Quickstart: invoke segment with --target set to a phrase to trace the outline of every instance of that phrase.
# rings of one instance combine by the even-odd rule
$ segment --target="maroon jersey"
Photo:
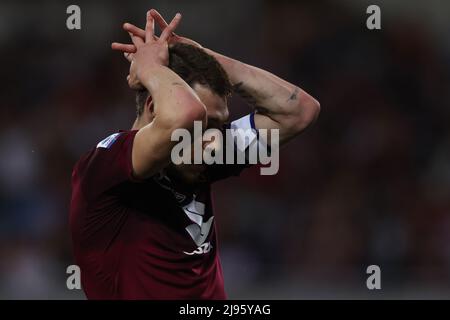
[[[135,181],[132,176],[131,153],[134,137],[137,131],[121,131],[110,136],[99,143],[95,148],[80,158],[74,168],[72,176],[72,197],[70,211],[70,226],[76,263],[80,266],[82,285],[88,299],[225,299],[224,283],[218,251],[217,237],[210,192],[210,182],[232,175],[238,175],[246,165],[213,165],[208,168],[208,182],[194,189],[189,188],[173,180],[162,171],[158,174],[144,181]],[[254,127],[253,114],[232,122],[232,126],[245,128]]]

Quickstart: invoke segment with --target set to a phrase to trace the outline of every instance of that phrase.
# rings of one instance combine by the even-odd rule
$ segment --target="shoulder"
[[[83,165],[83,163],[91,163],[95,159],[101,160],[109,157],[107,155],[112,155],[121,149],[121,146],[123,146],[123,143],[132,136],[134,136],[133,131],[127,131],[121,130],[102,138],[96,145],[92,147],[81,156],[76,163],[75,167],[79,167]]]
[[[136,134],[138,130],[121,130],[112,134],[111,134],[99,142],[97,144],[95,149],[110,149],[120,145],[127,140],[132,140]]]
[[[131,153],[134,137],[137,131],[120,131],[109,135],[97,143],[96,146],[82,156],[75,165],[73,170],[72,177],[73,181],[79,181],[90,186],[89,187],[95,186],[103,190],[125,180],[131,179],[132,166],[131,165]]]
[[[124,132],[117,132],[110,135],[99,142],[96,146],[96,148],[106,148],[106,149],[110,148],[121,135],[123,135]]]

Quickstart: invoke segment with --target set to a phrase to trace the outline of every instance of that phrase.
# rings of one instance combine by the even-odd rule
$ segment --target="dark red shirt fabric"
[[[218,252],[217,237],[210,192],[210,182],[192,191],[173,180],[162,172],[144,181],[135,181],[132,176],[131,153],[134,137],[137,131],[123,131],[114,134],[105,139],[77,162],[72,172],[72,195],[69,220],[75,260],[81,271],[81,280],[84,291],[88,299],[225,299],[224,281]],[[238,175],[245,165],[222,165],[220,169],[211,167],[210,174],[211,182],[232,175]]]

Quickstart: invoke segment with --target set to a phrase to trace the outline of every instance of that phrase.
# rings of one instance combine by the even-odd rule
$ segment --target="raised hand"
[[[169,38],[169,46],[176,43],[183,43],[192,45],[201,48],[203,47],[198,43],[188,38],[180,36],[173,32],[171,32],[171,36]],[[157,10],[153,9],[150,12],[152,16],[162,31],[169,26],[165,20],[162,16]]]
[[[130,87],[134,89],[138,89],[142,88],[142,83],[148,80],[152,69],[156,66],[167,66],[169,61],[168,44],[168,40],[171,34],[177,27],[181,19],[181,14],[177,13],[168,26],[164,29],[159,38],[154,35],[154,23],[155,21],[149,10],[147,13],[147,18],[145,30],[138,36],[131,32],[129,32],[133,45],[128,45],[117,43],[112,44],[112,49],[124,51],[126,54],[127,59],[131,62],[129,75],[127,79]],[[130,51],[123,50],[124,47],[128,48]]]
[[[169,30],[168,42],[169,46],[171,46],[176,43],[183,43],[192,45],[201,48],[203,47],[200,44],[188,38],[177,35],[173,30]],[[112,49],[120,51],[124,53],[126,59],[131,62],[133,55],[136,51],[137,47],[133,44],[129,44],[117,43],[116,42],[112,44]],[[137,37],[143,40],[145,39],[145,30],[142,29],[130,23],[125,23],[122,28],[129,33],[133,37]],[[159,26],[163,33],[170,26],[156,9],[151,9],[150,14],[154,20]],[[154,35],[154,39],[158,40],[158,37]]]

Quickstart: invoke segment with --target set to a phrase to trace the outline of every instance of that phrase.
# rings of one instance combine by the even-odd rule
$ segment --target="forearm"
[[[154,117],[151,122],[139,129],[133,142],[132,158],[133,174],[138,178],[147,178],[159,171],[170,163],[172,149],[179,141],[172,139],[174,132],[178,129],[186,129],[192,132],[194,127],[194,121],[205,121],[206,115],[206,110],[204,105],[192,89],[177,75],[167,68],[162,66],[147,68],[145,75],[139,75],[140,82],[150,93],[152,100]]]
[[[209,49],[205,49],[207,52],[215,57],[226,71],[234,88],[235,92],[245,98],[249,104],[255,107],[258,111],[274,120],[278,122],[283,122],[285,117],[303,117],[307,116],[314,111],[309,109],[318,109],[318,102],[306,92],[297,86],[282,79],[267,71],[241,62],[217,53]]]
[[[204,49],[216,58],[225,70],[236,92],[241,95],[256,107],[266,109],[275,113],[282,112],[292,94],[298,94],[298,88],[294,85],[287,82],[262,69],[255,67],[217,53],[209,49]]]
[[[152,97],[154,105],[155,118],[161,123],[177,127],[183,127],[192,125],[194,120],[203,120],[205,112],[205,107],[198,97],[194,90],[180,77],[170,69],[164,66],[156,66],[146,71],[148,75],[144,78],[147,80],[142,83],[149,92]]]

